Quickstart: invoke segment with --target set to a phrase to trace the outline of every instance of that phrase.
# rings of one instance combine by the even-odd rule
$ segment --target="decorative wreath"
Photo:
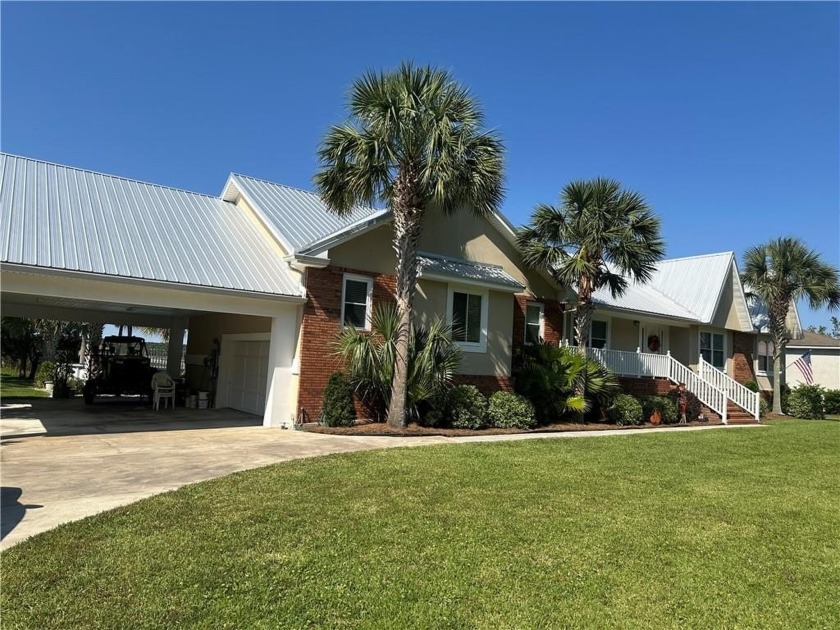
[[[658,335],[650,335],[647,340],[647,344],[648,348],[651,352],[659,352],[661,345],[660,339]]]

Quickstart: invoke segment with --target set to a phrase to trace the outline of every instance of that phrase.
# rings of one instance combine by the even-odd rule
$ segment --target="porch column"
[[[295,410],[293,404],[293,363],[298,336],[298,325],[297,308],[289,307],[279,316],[272,318],[268,366],[267,397],[263,425],[267,427],[293,428]]]
[[[169,335],[167,351],[167,358],[166,371],[172,378],[176,378],[180,377],[182,355],[185,332],[188,320],[185,318],[172,318],[169,330]]]

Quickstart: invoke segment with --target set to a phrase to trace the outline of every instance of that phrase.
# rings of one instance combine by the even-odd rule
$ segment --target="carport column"
[[[180,376],[185,330],[188,320],[185,318],[172,318],[169,330],[169,337],[167,351],[167,363],[166,372],[173,378],[177,378]]]
[[[280,427],[291,428],[294,422],[293,409],[291,404],[292,396],[292,368],[296,344],[298,337],[297,309],[292,306],[284,307],[282,314],[272,319],[268,367],[267,397],[263,425],[269,427]]]

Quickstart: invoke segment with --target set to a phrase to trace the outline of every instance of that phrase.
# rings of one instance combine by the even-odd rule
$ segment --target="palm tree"
[[[494,132],[482,130],[483,114],[474,97],[446,71],[404,63],[395,72],[369,72],[353,84],[348,103],[350,121],[330,128],[318,151],[321,167],[314,179],[318,191],[328,206],[338,215],[347,215],[355,205],[384,203],[392,212],[394,225],[393,244],[397,256],[395,297],[400,320],[396,348],[396,359],[387,422],[394,427],[405,427],[409,334],[417,277],[417,248],[426,212],[439,211],[447,214],[467,210],[482,216],[496,211],[502,200],[502,143]]]
[[[578,297],[575,318],[575,339],[578,346],[585,346],[590,334],[593,305],[592,296],[598,289],[607,286],[614,297],[622,296],[628,284],[627,277],[639,282],[648,281],[664,253],[664,244],[660,237],[660,222],[640,194],[622,189],[619,181],[598,178],[593,180],[571,182],[563,189],[559,206],[541,204],[533,211],[530,224],[518,232],[518,240],[525,264],[548,271],[562,286],[576,287]]]
[[[773,363],[773,412],[781,415],[781,363],[785,348],[792,337],[785,324],[792,302],[805,298],[813,310],[826,306],[831,309],[840,309],[840,281],[837,269],[821,260],[819,254],[811,250],[799,239],[792,237],[772,239],[768,243],[749,248],[744,255],[744,269],[741,281],[748,286],[748,292],[764,301],[768,311],[769,327],[774,342]]]

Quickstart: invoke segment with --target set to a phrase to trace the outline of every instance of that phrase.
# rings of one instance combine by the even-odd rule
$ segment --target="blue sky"
[[[4,151],[217,195],[231,170],[311,190],[317,144],[330,124],[342,120],[345,94],[353,79],[369,68],[390,68],[407,59],[449,68],[484,104],[488,125],[498,129],[507,145],[507,197],[502,210],[517,225],[525,222],[536,203],[553,201],[570,179],[609,176],[644,194],[661,217],[670,257],[734,250],[740,256],[746,247],[780,235],[798,235],[837,267],[840,263],[840,8],[837,3],[593,3],[486,4],[98,3],[2,3],[2,147]],[[801,308],[804,325],[828,323],[828,315]]]

